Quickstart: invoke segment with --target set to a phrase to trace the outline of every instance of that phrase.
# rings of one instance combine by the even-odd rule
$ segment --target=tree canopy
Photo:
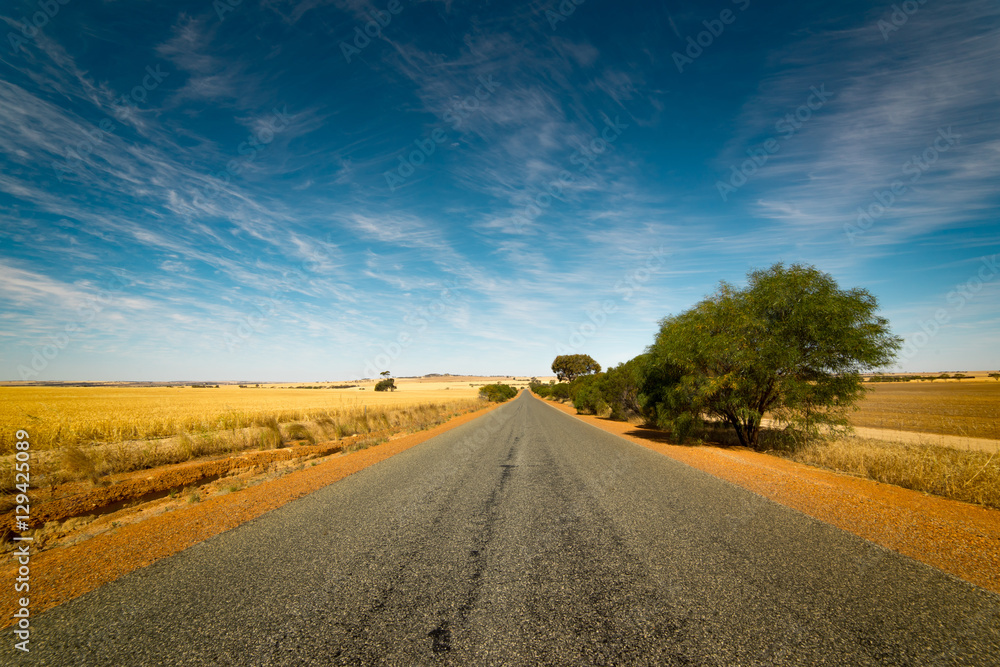
[[[588,355],[582,354],[575,354],[573,355],[560,355],[556,357],[552,364],[551,369],[557,376],[560,381],[572,382],[576,378],[580,376],[601,372],[601,367],[593,358]]]
[[[741,290],[723,281],[716,293],[682,314],[665,318],[654,343],[648,350],[651,375],[661,379],[651,387],[658,419],[682,430],[705,415],[716,417],[733,426],[742,445],[757,448],[762,416],[767,413],[808,431],[821,423],[846,424],[845,410],[863,394],[860,372],[890,364],[902,342],[890,333],[887,320],[877,315],[877,299],[864,289],[841,290],[831,276],[810,266],[774,264],[770,269],[750,272],[748,286]]]

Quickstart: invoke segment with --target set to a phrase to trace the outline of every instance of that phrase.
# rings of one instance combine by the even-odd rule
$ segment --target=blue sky
[[[812,3],[745,0],[710,2],[520,2],[354,1],[44,2],[4,2],[0,27],[0,379],[188,379],[319,380],[393,373],[547,374],[556,353],[587,352],[606,367],[633,357],[652,341],[659,318],[686,309],[725,280],[741,283],[747,271],[780,261],[816,264],[846,287],[867,287],[908,346],[898,366],[906,370],[971,370],[1000,368],[1000,224],[1000,6],[996,2]]]

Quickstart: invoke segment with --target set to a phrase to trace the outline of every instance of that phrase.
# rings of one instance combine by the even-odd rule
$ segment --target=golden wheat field
[[[868,385],[872,389],[859,404],[860,410],[851,414],[851,422],[854,426],[992,439],[1000,440],[1000,381],[978,380],[964,380],[918,381],[902,383],[879,383]]]
[[[349,389],[305,389],[276,385],[242,388],[233,384],[216,387],[112,386],[63,387],[39,386],[0,386],[0,455],[13,452],[15,431],[23,429],[29,433],[33,449],[40,450],[82,446],[165,437],[186,433],[201,433],[262,426],[273,420],[279,423],[317,420],[367,408],[380,410],[430,404],[471,402],[477,399],[478,387],[469,382],[409,383],[403,379],[397,392],[374,392],[372,382]]]

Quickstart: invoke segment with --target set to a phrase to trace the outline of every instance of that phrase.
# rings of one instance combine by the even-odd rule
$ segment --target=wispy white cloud
[[[735,135],[717,161],[722,180],[729,177],[729,166],[746,160],[745,150],[772,136],[780,142],[780,151],[752,177],[746,189],[762,193],[751,208],[762,218],[778,221],[798,234],[845,240],[843,226],[856,220],[858,207],[866,208],[875,201],[874,192],[886,190],[896,180],[907,189],[863,236],[863,244],[889,247],[959,222],[984,223],[997,205],[996,183],[1000,178],[996,135],[1000,134],[1000,74],[994,64],[1000,59],[1000,14],[994,2],[970,2],[957,5],[927,5],[886,41],[877,27],[876,16],[856,29],[810,35],[772,58],[777,73],[763,82],[756,98],[747,102]],[[824,86],[834,97],[804,122],[793,137],[783,135],[790,125],[777,123],[806,103],[812,87]],[[933,147],[941,129],[959,136],[957,144],[938,153]],[[924,153],[932,158],[925,167],[920,160]],[[830,52],[841,54],[836,60],[828,57]]]

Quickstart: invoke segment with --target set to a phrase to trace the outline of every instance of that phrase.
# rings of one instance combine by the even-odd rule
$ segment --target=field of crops
[[[861,403],[859,411],[852,413],[851,422],[855,426],[920,432],[1000,440],[1000,381],[982,380],[888,383],[868,385],[872,389]]]
[[[0,455],[13,452],[15,431],[22,428],[29,432],[33,449],[65,448],[164,437],[187,433],[200,433],[267,425],[271,422],[285,423],[330,418],[360,410],[398,408],[435,403],[450,403],[475,400],[478,390],[467,383],[407,385],[404,380],[396,392],[374,392],[371,387],[347,389],[300,389],[269,385],[256,388],[224,385],[217,388],[108,386],[74,387],[0,387]]]

